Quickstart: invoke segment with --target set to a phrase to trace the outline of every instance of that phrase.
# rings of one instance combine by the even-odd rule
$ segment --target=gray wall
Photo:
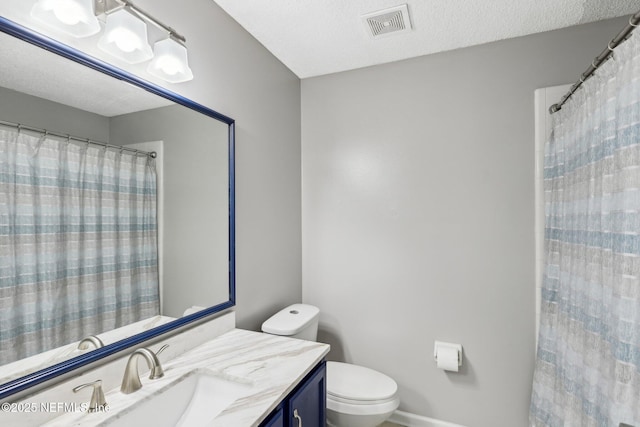
[[[207,307],[227,301],[229,297],[228,286],[228,211],[228,125],[180,105],[175,105],[114,117],[110,121],[111,142],[120,145],[162,140],[164,158],[155,159],[163,162],[163,261],[163,307],[162,314],[174,317],[181,317],[186,309],[194,305]]]
[[[319,339],[332,343],[330,357],[369,366],[394,377],[400,385],[401,410],[475,427],[526,426],[534,357],[534,89],[573,82],[625,23],[621,18],[353,71],[302,80],[303,300],[321,307]],[[433,357],[434,340],[462,343],[465,358],[461,373],[449,373],[436,369]]]
[[[211,0],[194,0],[179,3],[169,0],[138,0],[136,4],[156,17],[168,23],[186,36],[190,62],[195,76],[192,82],[179,85],[164,84],[172,90],[235,119],[236,123],[236,186],[237,324],[241,328],[258,329],[263,320],[285,305],[301,300],[301,253],[300,122],[300,80]]]
[[[68,134],[80,138],[87,138],[103,142],[109,142],[109,119],[105,117],[61,104],[5,88],[0,86],[0,120],[11,122],[43,129],[53,132]]]
[[[177,3],[167,0],[161,2],[145,0],[151,14],[159,2],[172,11],[170,16],[175,27],[195,32],[192,37],[187,36],[195,73],[199,72],[197,87],[190,87],[184,94],[236,119],[236,193],[237,315],[238,328],[259,329],[262,322],[276,311],[289,304],[298,302],[302,299],[301,246],[301,129],[300,80],[211,0],[200,0]]]
[[[195,75],[194,81],[181,85],[174,85],[171,89],[235,119],[236,123],[236,187],[237,321],[240,328],[257,329],[268,316],[284,306],[301,300],[301,243],[300,80],[211,0],[195,0],[177,3],[170,0],[139,0],[136,4],[158,18],[166,21],[186,36],[192,68]]]

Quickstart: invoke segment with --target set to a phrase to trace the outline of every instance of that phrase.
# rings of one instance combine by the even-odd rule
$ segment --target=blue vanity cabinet
[[[285,405],[287,419],[287,423],[285,427],[325,427],[326,423],[326,362],[323,361],[296,387],[286,400]]]
[[[270,415],[260,426],[263,427],[284,427],[284,410],[282,406],[281,406],[275,410]]]
[[[264,422],[260,424],[260,427],[325,427],[326,423],[326,362],[322,361],[307,375],[281,403],[279,407],[270,414]]]

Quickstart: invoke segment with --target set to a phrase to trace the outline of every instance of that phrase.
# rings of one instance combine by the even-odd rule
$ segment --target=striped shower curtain
[[[636,34],[615,50],[613,59],[604,64],[559,112],[553,115],[554,123],[552,136],[546,147],[544,176],[546,213],[545,244],[545,269],[543,281],[541,322],[530,410],[530,425],[535,426],[617,427],[622,423],[640,427],[640,34]]]
[[[155,160],[151,158],[45,136],[36,136],[7,127],[0,127],[0,364],[4,364],[136,321],[158,314],[159,305],[157,246]]]

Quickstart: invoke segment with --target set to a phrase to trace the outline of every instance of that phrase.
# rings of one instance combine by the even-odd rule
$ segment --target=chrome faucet
[[[149,379],[155,379],[160,378],[165,374],[157,356],[169,346],[164,344],[156,353],[146,348],[140,348],[134,351],[129,358],[126,367],[121,386],[121,392],[125,394],[129,394],[139,390],[142,386],[140,379],[138,368],[138,357],[141,356],[147,361],[147,364],[150,369]]]
[[[89,349],[91,343],[96,349],[98,349],[105,346],[101,339],[94,335],[89,335],[89,336],[81,340],[78,345],[77,349],[81,350],[85,350]]]

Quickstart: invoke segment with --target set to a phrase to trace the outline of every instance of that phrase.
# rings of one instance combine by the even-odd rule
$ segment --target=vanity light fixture
[[[96,34],[100,31],[100,25],[94,13],[94,4],[93,0],[38,0],[32,8],[30,13],[32,17],[48,26],[78,38],[87,37]]]
[[[147,67],[147,71],[151,74],[170,83],[178,83],[188,81],[193,79],[193,74],[188,64],[187,53],[187,49],[181,42],[170,35],[169,38],[156,42],[154,46],[154,57]]]
[[[148,42],[147,27],[143,21],[131,13],[124,7],[108,14],[106,20],[105,29],[103,34],[98,43],[98,47],[105,52],[126,62],[132,64],[143,62],[152,58],[154,54]]]
[[[127,0],[37,0],[31,11],[32,17],[54,28],[79,38],[86,37],[99,33],[101,27],[98,17],[104,22],[104,32],[98,41],[98,47],[103,51],[121,60],[131,64],[137,64],[155,58],[147,65],[147,70],[151,75],[171,83],[185,82],[193,79],[193,74],[188,64],[186,42],[185,36],[178,34],[175,30],[159,21]],[[168,37],[155,43],[153,51],[148,41],[147,24],[150,23],[167,33]]]

